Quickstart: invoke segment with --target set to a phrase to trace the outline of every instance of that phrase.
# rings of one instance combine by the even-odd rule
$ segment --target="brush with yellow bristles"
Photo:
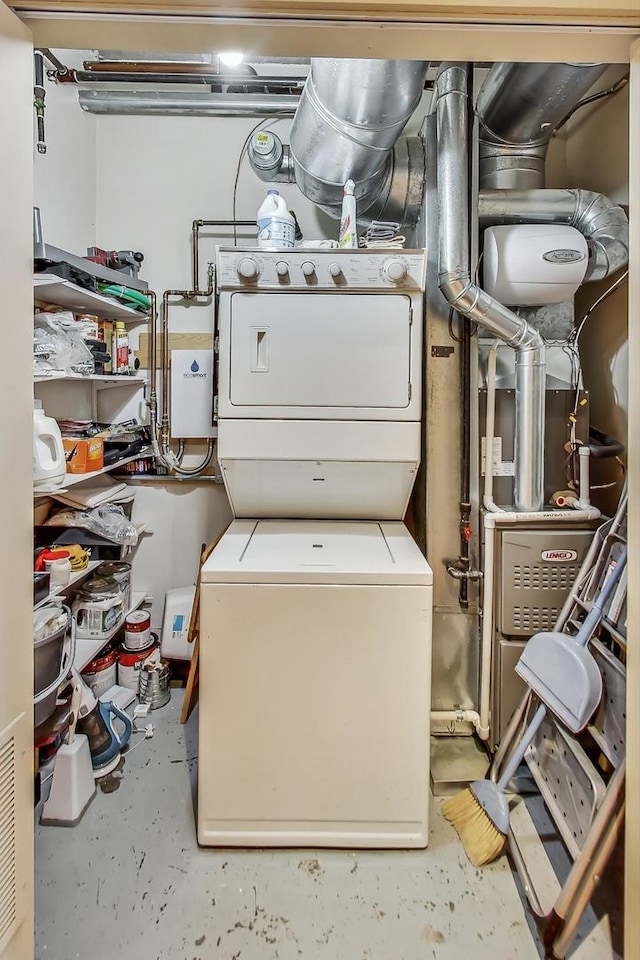
[[[452,823],[459,835],[468,858],[477,867],[490,863],[503,852],[509,829],[509,806],[505,791],[520,764],[529,745],[535,736],[547,712],[546,705],[540,704],[524,734],[521,741],[497,783],[490,780],[475,781],[457,795],[443,802],[442,813]]]

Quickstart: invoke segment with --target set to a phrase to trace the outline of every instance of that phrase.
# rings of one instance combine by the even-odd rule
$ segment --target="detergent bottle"
[[[265,199],[259,209],[257,215],[258,235],[257,240],[259,246],[272,249],[293,248],[295,237],[295,222],[288,210],[284,199],[277,190],[269,190]]]
[[[41,486],[52,487],[63,484],[66,474],[66,464],[61,433],[55,418],[46,417],[41,401],[35,399],[34,404],[33,439],[33,478],[36,489]]]

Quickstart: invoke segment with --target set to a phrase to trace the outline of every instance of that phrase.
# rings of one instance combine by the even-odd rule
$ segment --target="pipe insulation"
[[[344,183],[349,179],[354,180],[359,220],[386,219],[413,226],[419,217],[424,191],[424,147],[419,137],[399,141],[400,134],[419,103],[424,87],[429,63],[422,61],[333,59],[314,59],[292,124],[289,144],[291,172],[285,176],[272,169],[264,170],[250,145],[248,153],[254,171],[264,180],[294,179],[302,193],[336,219],[340,217]]]
[[[584,95],[608,69],[608,64],[540,63],[508,63],[496,63],[488,73],[477,98],[476,111],[479,121],[480,187],[491,189],[521,189],[544,187],[546,153],[553,133]]]
[[[467,86],[469,67],[465,64],[448,63],[442,66],[436,79],[437,153],[439,220],[438,276],[440,289],[452,308],[475,322],[514,349],[516,357],[516,395],[514,451],[515,469],[515,503],[517,511],[540,511],[543,505],[544,423],[546,366],[544,341],[538,331],[475,284],[470,276],[468,160],[469,143]]]
[[[484,190],[479,193],[479,218],[481,229],[493,224],[538,223],[563,223],[574,227],[582,233],[586,240],[589,250],[589,261],[585,281],[594,281],[602,279],[627,265],[629,256],[629,223],[624,210],[604,195],[580,189],[539,189],[535,190]]]

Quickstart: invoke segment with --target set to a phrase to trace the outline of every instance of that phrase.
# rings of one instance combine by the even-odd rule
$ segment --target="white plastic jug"
[[[35,400],[34,405],[33,438],[33,478],[35,487],[61,485],[64,481],[66,474],[66,464],[61,432],[55,419],[45,416],[41,401]]]
[[[285,201],[277,190],[269,190],[265,199],[259,209],[257,214],[258,236],[257,240],[259,246],[272,249],[285,248],[293,248],[295,237],[295,222],[288,210]]]

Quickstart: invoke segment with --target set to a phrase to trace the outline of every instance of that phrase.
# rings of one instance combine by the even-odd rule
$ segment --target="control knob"
[[[242,279],[251,280],[256,278],[259,273],[258,265],[254,259],[250,258],[242,258],[237,265],[237,273]]]
[[[342,274],[342,269],[339,263],[333,262],[329,264],[328,269],[331,276],[335,279],[339,278]]]
[[[310,261],[304,261],[301,265],[301,269],[303,274],[306,278],[310,278],[314,276],[316,271],[316,268],[314,263]]]
[[[406,264],[401,260],[397,259],[393,259],[386,262],[383,267],[383,274],[386,279],[391,282],[398,283],[405,279],[407,272]]]
[[[285,261],[277,261],[275,265],[276,272],[279,277],[286,277],[289,273],[289,264]]]

